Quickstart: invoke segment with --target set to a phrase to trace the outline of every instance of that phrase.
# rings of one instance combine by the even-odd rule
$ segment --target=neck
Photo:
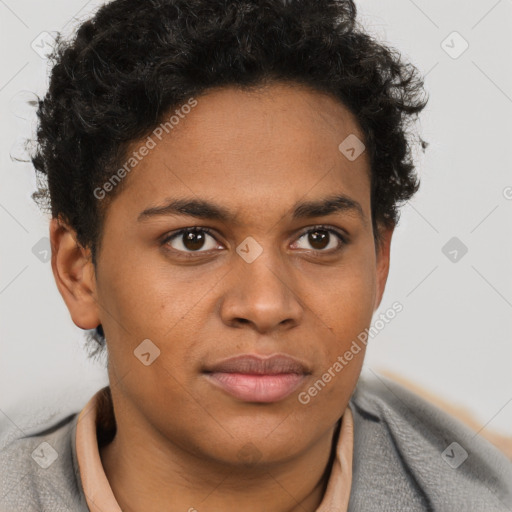
[[[167,510],[202,512],[222,510],[226,512],[243,510],[247,512],[315,512],[324,494],[331,467],[334,448],[339,432],[337,423],[312,446],[295,458],[280,464],[268,464],[263,467],[227,466],[218,462],[199,457],[184,450],[147,427],[134,426],[134,422],[119,421],[117,432],[110,443],[100,448],[100,455],[105,472],[117,501],[124,512],[149,512]],[[143,444],[132,439],[145,439]]]

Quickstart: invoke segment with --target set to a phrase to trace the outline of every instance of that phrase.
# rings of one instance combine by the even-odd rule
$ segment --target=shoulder
[[[55,423],[47,425],[33,434],[13,439],[0,450],[0,512],[88,512],[80,487],[80,480],[74,452],[74,437],[78,414],[74,413]]]
[[[378,375],[365,375],[360,378],[351,400],[351,407],[354,413],[354,472],[353,477],[354,507],[349,510],[358,510],[361,496],[381,502],[381,510],[402,510],[414,511],[441,510],[472,512],[510,512],[512,508],[512,462],[492,445],[459,421],[401,385]]]

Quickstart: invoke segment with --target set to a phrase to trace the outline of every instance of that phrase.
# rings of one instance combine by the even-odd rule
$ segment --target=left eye
[[[342,235],[335,230],[323,227],[315,227],[302,234],[298,240],[304,239],[312,246],[312,250],[326,252],[331,249],[338,249],[347,242]]]

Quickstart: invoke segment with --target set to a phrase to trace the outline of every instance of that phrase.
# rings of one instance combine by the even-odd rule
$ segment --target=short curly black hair
[[[94,193],[125,161],[134,142],[145,136],[161,123],[171,110],[212,88],[235,86],[245,90],[261,87],[278,81],[297,84],[332,95],[351,111],[361,127],[371,164],[371,211],[376,245],[380,242],[380,225],[390,226],[398,223],[400,203],[408,201],[419,187],[411,150],[410,122],[426,106],[428,99],[421,76],[415,66],[402,60],[400,53],[366,33],[356,18],[356,7],[352,0],[114,0],[100,7],[93,17],[80,25],[74,37],[66,40],[59,33],[50,60],[52,64],[49,88],[43,100],[39,98],[37,139],[31,159],[36,171],[38,190],[31,196],[44,211],[62,219],[75,230],[78,244],[90,249],[94,266],[101,241],[103,220],[109,202],[123,187],[118,186],[101,202]],[[91,335],[102,346],[106,343],[101,324]],[[428,144],[420,138],[423,151]]]

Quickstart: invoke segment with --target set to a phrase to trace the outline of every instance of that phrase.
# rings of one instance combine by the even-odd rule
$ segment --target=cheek
[[[157,255],[150,260],[139,257],[130,249],[130,258],[111,257],[109,267],[104,269],[99,280],[101,284],[99,291],[102,302],[107,312],[111,314],[113,323],[121,324],[125,327],[124,336],[129,332],[133,337],[140,337],[161,336],[173,323],[174,318],[184,317],[197,300],[195,296],[200,293],[202,280],[190,280],[190,273],[186,276],[173,268],[161,257]]]
[[[317,272],[314,278],[306,278],[304,291],[308,305],[323,326],[328,328],[333,335],[328,347],[330,352],[340,350],[353,339],[370,324],[373,314],[376,290],[376,271],[373,260],[364,255],[359,258],[354,257],[345,265],[339,267],[322,270],[322,274]],[[309,287],[309,292],[305,289]]]
[[[197,319],[203,319],[208,302],[208,294],[219,280],[217,273],[197,268],[193,271],[174,268],[158,257],[152,264],[131,258],[104,268],[99,280],[102,285],[98,289],[102,307],[102,318],[109,345],[109,352],[119,374],[123,374],[134,369],[138,371],[141,364],[133,352],[148,338],[159,349],[158,364],[148,367],[153,368],[162,365],[182,380],[189,378],[186,370],[198,349],[200,337],[198,333],[202,324]],[[146,372],[143,377],[153,379],[152,372]],[[169,381],[168,375],[164,381]]]
[[[360,268],[356,269],[352,269],[347,277],[343,281],[340,288],[333,290],[331,297],[332,297],[331,313],[338,328],[345,333],[342,338],[346,338],[349,335],[354,336],[362,329],[366,328],[371,321],[375,297],[376,286],[375,271],[371,268]]]
[[[307,386],[298,397],[298,402],[313,416],[317,418],[320,425],[336,421],[345,408],[355,387],[363,365],[366,348],[365,330],[369,327],[373,313],[375,282],[371,270],[367,272],[351,272],[349,276],[331,284],[323,294],[320,312],[321,324],[328,326],[318,348],[320,363]]]
[[[321,417],[335,417],[346,405],[359,376],[363,364],[366,347],[366,330],[371,323],[376,289],[376,276],[375,261],[363,252],[360,258],[354,258],[342,268],[332,271],[329,279],[316,280],[314,295],[317,299],[312,308],[318,318],[323,330],[322,342],[318,344],[321,363],[311,380],[311,384],[304,392],[302,404],[313,409]]]

